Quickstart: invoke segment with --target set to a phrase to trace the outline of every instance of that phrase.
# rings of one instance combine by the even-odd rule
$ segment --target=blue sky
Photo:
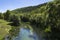
[[[52,1],[50,0],[0,0],[0,12],[3,12],[7,10],[13,10],[13,9],[25,7],[30,6],[38,5],[39,4],[43,4],[41,3]]]

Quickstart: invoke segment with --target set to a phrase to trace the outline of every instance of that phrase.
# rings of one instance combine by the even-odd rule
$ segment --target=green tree
[[[13,26],[19,26],[20,24],[20,18],[18,16],[14,15],[11,17],[12,24],[11,22],[12,27]]]
[[[2,13],[0,13],[0,19],[3,19],[4,17]]]
[[[10,16],[10,11],[8,9],[5,14],[4,12],[4,19],[8,21]]]

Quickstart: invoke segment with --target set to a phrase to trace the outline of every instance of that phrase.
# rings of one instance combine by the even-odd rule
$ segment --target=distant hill
[[[42,4],[35,6],[24,7],[22,8],[18,8],[14,10],[12,10],[12,12],[17,13],[29,13],[43,6],[47,4],[48,3],[43,3],[45,4]]]

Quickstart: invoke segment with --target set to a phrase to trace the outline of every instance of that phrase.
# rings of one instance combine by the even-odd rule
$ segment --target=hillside
[[[59,35],[60,35],[60,12],[59,11],[60,11],[60,1],[58,0],[58,1],[52,1],[52,2],[49,2],[38,6],[34,6],[34,7],[27,7],[27,8],[22,8],[22,12],[20,12],[21,9],[18,9],[14,11],[17,11],[17,13],[29,13],[29,14],[23,14],[23,16],[20,15],[21,21],[23,21],[23,22],[30,22],[30,25],[32,25],[33,28],[38,32],[38,34],[42,32],[39,32],[41,30],[45,33],[45,38],[47,38],[48,40],[56,40],[56,39],[59,40],[60,37]],[[36,27],[37,29],[35,29]],[[18,11],[17,11],[18,10]]]
[[[2,16],[0,16],[0,19],[3,19],[9,22],[13,22],[9,24],[10,26],[14,26],[14,27],[12,27],[12,29],[11,29],[12,31],[9,32],[14,32],[14,30],[16,29],[16,27],[20,26],[22,24],[24,23],[24,24],[29,24],[38,34],[40,36],[40,34],[42,34],[42,37],[48,40],[59,40],[60,39],[60,1],[58,0],[57,1],[51,1],[51,2],[44,3],[45,4],[37,5],[37,6],[30,6],[30,7],[19,8],[11,11],[7,10],[4,14],[0,14]],[[15,33],[13,33],[14,35]],[[15,29],[14,28],[15,27]],[[15,32],[17,32],[15,31]],[[11,34],[12,35],[12,33]],[[5,23],[5,22],[4,22]]]
[[[22,8],[18,8],[14,10],[12,10],[12,12],[17,13],[29,13],[43,6],[47,4],[48,3],[43,3],[45,4],[42,4],[35,6],[24,7]]]

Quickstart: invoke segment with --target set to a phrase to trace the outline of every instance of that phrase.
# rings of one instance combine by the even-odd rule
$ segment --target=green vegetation
[[[32,26],[30,27],[31,29],[33,28],[40,35],[41,33],[44,33],[42,34],[43,38],[46,38],[47,40],[59,40],[60,39],[60,1],[59,0],[56,1],[56,0],[52,1],[52,2],[44,3],[45,4],[37,5],[37,6],[25,7],[25,8],[19,8],[11,11],[7,10],[8,11],[2,14],[0,13],[1,16],[0,16],[0,19],[2,19],[0,23],[0,27],[2,24],[3,28],[0,28],[1,30],[0,31],[2,31],[5,32],[4,34],[1,32],[2,34],[0,34],[0,35],[3,35],[4,36],[7,33],[7,31],[6,32],[2,30],[4,30],[4,26],[7,30],[10,30],[9,32],[10,32],[10,34],[12,34],[10,35],[11,36],[11,35],[15,35],[15,33],[19,33],[17,31],[19,29],[19,27],[21,24],[26,23],[26,24],[29,24],[29,25]],[[6,23],[5,21],[7,21],[11,23],[8,23],[9,24],[9,26]],[[12,29],[10,30],[9,26],[12,26]],[[8,26],[8,29],[7,29],[7,26]],[[6,27],[5,25],[7,25]],[[33,27],[31,28],[31,27]],[[15,31],[16,30],[16,31]],[[2,38],[2,37],[1,38]]]
[[[11,26],[7,24],[10,23],[5,21],[6,20],[0,20],[0,40],[1,40],[8,34],[10,29],[11,29]]]

